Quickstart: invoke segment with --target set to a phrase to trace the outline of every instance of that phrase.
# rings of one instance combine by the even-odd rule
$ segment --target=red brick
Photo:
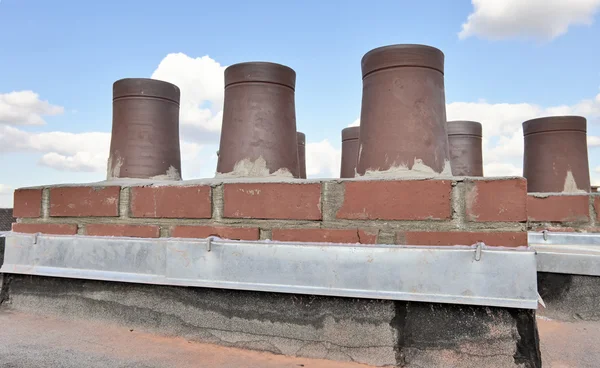
[[[322,216],[320,203],[321,199],[321,184],[264,183],[238,183],[238,184],[224,184],[224,217],[233,218],[276,219],[320,220]]]
[[[585,222],[589,221],[589,195],[549,195],[546,197],[537,197],[533,195],[529,195],[527,201],[527,212],[529,221],[571,222]]]
[[[405,180],[401,181],[364,181],[346,182],[343,203],[336,216],[338,219],[383,220],[412,220],[451,219],[451,181],[443,180]]]
[[[13,223],[12,226],[12,231],[20,233],[39,233],[61,235],[75,235],[77,232],[77,224],[47,224],[49,223],[37,224]]]
[[[207,238],[211,236],[215,236],[226,239],[239,240],[259,240],[259,229],[255,227],[246,228],[232,227],[202,226],[174,226],[171,232],[171,236],[177,238]]]
[[[160,186],[156,187],[135,187],[131,188],[131,201],[130,208],[132,217],[161,218],[211,218],[211,190],[210,186]]]
[[[130,225],[108,224],[88,224],[85,228],[86,235],[95,236],[106,236],[129,237],[152,238],[158,238],[160,234],[160,230],[159,226],[149,225]]]
[[[467,181],[466,196],[466,215],[468,221],[485,222],[523,222],[527,220],[527,208],[526,210],[527,197],[526,180],[522,178],[517,179],[491,180],[477,180]]]
[[[42,189],[17,189],[14,193],[13,217],[18,218],[36,218],[41,216],[41,207]]]
[[[594,209],[596,216],[596,221],[599,222],[600,222],[600,195],[593,195],[593,203]]]
[[[481,242],[491,246],[503,246],[507,247],[526,246],[528,243],[526,232],[435,232],[407,232],[397,232],[397,240],[399,244],[412,245],[470,245]]]
[[[80,187],[55,187],[50,189],[50,216],[57,217],[98,217],[107,216],[114,217],[118,216],[120,187],[116,186],[100,187],[90,187],[82,186]]]
[[[374,244],[377,242],[377,232],[375,231],[356,229],[272,229],[272,239],[278,241],[316,242],[339,243],[351,243]]]

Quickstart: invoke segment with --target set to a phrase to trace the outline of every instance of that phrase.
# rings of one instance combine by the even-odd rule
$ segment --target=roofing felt
[[[0,208],[0,231],[6,231],[11,230],[11,226],[14,221],[15,223],[15,220],[12,214],[14,209],[10,208]]]

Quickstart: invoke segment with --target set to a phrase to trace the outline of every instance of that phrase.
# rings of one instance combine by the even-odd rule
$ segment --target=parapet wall
[[[527,245],[527,204],[526,181],[522,178],[466,178],[454,177],[445,179],[401,180],[368,180],[364,179],[338,180],[217,180],[171,182],[129,181],[109,181],[86,185],[54,186],[20,189],[15,192],[15,215],[18,219],[12,230],[24,233],[73,234],[109,236],[205,238],[211,236],[233,239],[378,244],[443,245],[470,245],[480,241],[488,245],[509,246]]]
[[[71,234],[110,236],[203,238],[216,236],[229,239],[378,244],[440,245],[470,245],[480,241],[488,245],[507,246],[527,245],[527,230],[599,232],[600,194],[527,194],[525,178],[471,178],[453,177],[448,179],[380,180],[355,179],[343,180],[315,180],[235,179],[170,182],[136,181],[108,181],[91,184],[51,186],[19,189],[15,192],[15,215],[19,222],[13,226],[13,231],[26,233]]]

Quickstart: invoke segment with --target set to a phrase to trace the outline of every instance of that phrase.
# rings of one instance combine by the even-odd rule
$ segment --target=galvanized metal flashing
[[[152,239],[78,236],[37,235],[9,233],[6,240],[5,262],[0,272],[35,275],[152,284],[216,288],[381,299],[477,305],[537,309],[537,289],[535,255],[533,251],[523,248],[490,248],[480,244],[476,247],[427,247],[309,243],[288,243],[268,241],[234,241],[218,239],[178,239],[168,238]]]
[[[600,276],[600,234],[584,233],[533,232],[528,233],[529,246],[536,251],[537,265],[538,271],[543,272]]]

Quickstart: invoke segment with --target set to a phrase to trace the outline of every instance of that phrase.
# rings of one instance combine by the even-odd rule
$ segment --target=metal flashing
[[[535,253],[527,248],[491,248],[481,244],[472,247],[458,246],[440,247],[311,243],[289,243],[269,241],[234,241],[215,238],[205,239],[181,239],[167,238],[151,239],[108,237],[40,235],[7,233],[5,260],[0,272],[35,275],[163,285],[202,287],[333,296],[477,305],[537,309],[537,290]]]
[[[537,271],[542,272],[600,276],[600,234],[586,233],[569,233],[549,232],[546,231],[542,232],[532,232],[528,233],[528,238],[529,246],[536,251],[537,267]]]

